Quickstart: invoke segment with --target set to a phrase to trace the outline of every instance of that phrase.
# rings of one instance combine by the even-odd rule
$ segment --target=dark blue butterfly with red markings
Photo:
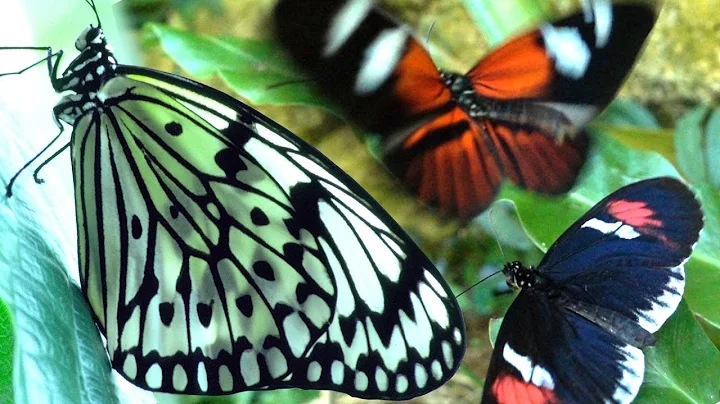
[[[585,161],[589,142],[583,127],[609,104],[634,63],[655,20],[655,11],[647,4],[613,4],[608,0],[590,0],[585,10],[552,23],[547,23],[500,46],[464,74],[438,70],[428,53],[406,27],[373,6],[372,0],[281,0],[275,11],[275,24],[278,38],[295,60],[313,76],[324,93],[339,104],[349,119],[363,129],[382,136],[382,158],[392,173],[423,201],[461,219],[470,219],[489,207],[505,178],[524,188],[548,194],[564,193],[572,187]]]
[[[703,223],[701,207],[691,191],[679,180],[663,177],[639,182],[623,187],[601,201],[570,227],[551,247],[537,268],[525,267],[519,262],[508,263],[504,269],[508,284],[521,291],[508,310],[498,334],[486,379],[482,403],[628,403],[636,397],[644,375],[644,356],[641,348],[656,343],[653,335],[676,309],[682,297],[685,281],[684,266],[698,239]]]

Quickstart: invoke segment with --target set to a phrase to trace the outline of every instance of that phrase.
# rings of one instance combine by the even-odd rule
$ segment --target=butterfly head
[[[526,267],[519,261],[507,262],[503,268],[503,272],[506,277],[506,281],[509,287],[516,289],[535,288],[542,280],[538,275],[538,273],[536,269],[532,267]]]
[[[98,46],[107,45],[105,37],[103,32],[101,28],[90,25],[78,36],[75,42],[75,46],[77,50],[82,52],[87,48],[91,46]]]

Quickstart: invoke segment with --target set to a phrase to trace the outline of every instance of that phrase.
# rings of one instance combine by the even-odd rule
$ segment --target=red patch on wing
[[[655,211],[647,207],[647,203],[640,201],[637,202],[624,200],[609,202],[607,209],[608,213],[615,218],[635,228],[662,228],[663,224],[661,220],[653,218]]]
[[[552,389],[539,387],[531,383],[528,383],[510,374],[500,374],[492,384],[491,391],[499,404],[546,404],[559,403]]]
[[[403,105],[405,114],[412,116],[428,112],[447,104],[451,99],[450,91],[444,84],[436,67],[427,51],[416,41],[412,39],[408,41],[407,47],[395,70],[393,86],[394,95]]]
[[[513,40],[493,51],[468,72],[476,91],[482,96],[499,99],[537,98],[548,94],[549,88],[553,81],[555,70],[554,63],[550,57],[537,30]]]

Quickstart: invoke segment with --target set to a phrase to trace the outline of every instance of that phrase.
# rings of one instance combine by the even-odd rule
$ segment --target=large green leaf
[[[635,403],[714,403],[720,401],[720,353],[707,337],[694,318],[686,303],[682,302],[676,311],[656,335],[657,344],[644,350],[646,357],[645,379]]]
[[[677,151],[680,170],[692,181],[698,183],[711,183],[716,189],[720,187],[720,152],[720,109],[711,109],[710,107],[701,105],[686,113],[682,118],[678,120],[675,135],[675,144]]]
[[[220,76],[233,91],[240,94],[254,104],[293,105],[308,105],[322,108],[337,115],[340,115],[336,107],[318,93],[313,82],[298,73],[292,60],[285,56],[284,51],[272,40],[255,40],[236,38],[219,38],[196,34],[153,23],[146,26],[146,34],[157,39],[163,50],[179,65],[191,75],[201,79],[216,75]]]
[[[13,387],[12,383],[14,346],[15,342],[14,327],[10,310],[4,302],[0,299],[0,402],[8,403],[13,401]]]

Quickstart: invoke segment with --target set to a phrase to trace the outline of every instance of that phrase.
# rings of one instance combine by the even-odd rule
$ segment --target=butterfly
[[[492,202],[504,178],[524,188],[548,194],[564,193],[572,187],[586,158],[589,141],[583,126],[607,106],[630,70],[655,20],[655,12],[648,5],[618,4],[596,0],[584,11],[552,23],[547,23],[502,45],[476,64],[466,75],[437,69],[427,52],[405,27],[374,7],[372,0],[281,0],[274,11],[276,37],[301,67],[307,70],[326,95],[338,103],[348,117],[361,128],[382,136],[382,159],[393,174],[423,201],[461,219],[469,219],[481,212]]]
[[[637,394],[644,376],[644,356],[641,348],[656,343],[653,335],[676,309],[682,297],[685,283],[684,267],[698,239],[703,223],[701,207],[690,190],[677,179],[663,177],[642,181],[623,187],[605,198],[574,223],[550,248],[537,268],[527,267],[518,262],[507,263],[503,269],[508,285],[521,290],[507,311],[497,336],[484,387],[482,403],[629,403]]]
[[[217,90],[176,75],[118,63],[104,35],[93,0],[88,0],[99,22],[86,28],[74,42],[79,54],[58,77],[61,54],[48,48],[47,64],[53,89],[64,95],[53,109],[55,120],[72,126],[70,149],[76,204],[81,289],[106,340],[112,366],[133,384],[148,390],[182,394],[221,395],[247,390],[287,388],[331,389],[366,398],[406,399],[429,392],[446,382],[458,368],[465,350],[465,331],[461,312],[451,290],[434,265],[391,217],[353,180],[318,151],[254,109]]]

